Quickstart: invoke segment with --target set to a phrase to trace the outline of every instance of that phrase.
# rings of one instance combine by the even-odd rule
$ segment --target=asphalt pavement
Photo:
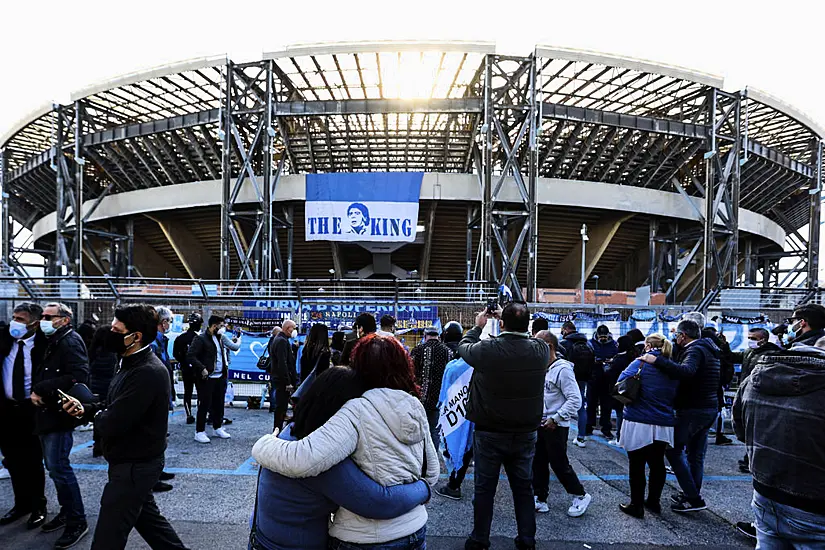
[[[571,500],[555,480],[551,482],[550,513],[537,516],[538,549],[620,549],[693,548],[714,549],[749,548],[754,546],[735,531],[735,521],[750,520],[751,478],[738,472],[737,461],[745,452],[741,444],[724,447],[709,445],[703,493],[710,509],[686,516],[673,513],[667,507],[661,517],[649,516],[640,521],[620,513],[617,505],[628,500],[627,459],[622,450],[608,445],[603,438],[595,437],[583,448],[568,446],[571,460],[585,487],[593,496],[593,502],[584,517],[570,518],[565,514]],[[207,446],[194,442],[194,426],[186,424],[181,408],[171,414],[169,445],[166,456],[167,470],[176,474],[171,492],[155,495],[161,512],[170,520],[187,546],[193,549],[246,549],[250,514],[253,506],[257,466],[250,456],[251,447],[259,437],[271,430],[272,416],[265,410],[229,408],[226,415],[235,422],[226,429],[234,436],[229,440],[214,439]],[[460,550],[473,522],[471,499],[473,478],[471,470],[463,486],[464,498],[460,501],[447,500],[435,494],[428,506],[428,548],[435,550]],[[106,462],[92,457],[91,432],[76,432],[71,458],[80,484],[91,529],[97,519],[101,493],[106,480]],[[503,476],[498,489],[492,533],[494,549],[512,549],[516,530],[511,497],[507,480]],[[23,521],[0,528],[0,547],[17,550],[40,550],[50,548],[60,533],[27,532]],[[13,500],[10,480],[0,481],[0,513],[11,507]],[[49,516],[57,512],[58,506],[53,484],[46,479]],[[133,532],[128,549],[141,549],[149,547]],[[675,479],[670,475],[662,503],[678,488]],[[90,548],[91,533],[76,548],[83,550]]]

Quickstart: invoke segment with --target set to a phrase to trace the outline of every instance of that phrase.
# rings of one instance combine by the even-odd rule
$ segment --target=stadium
[[[311,300],[318,299],[472,302],[502,286],[526,301],[560,305],[597,302],[600,296],[575,290],[596,287],[617,305],[719,304],[726,287],[758,287],[756,310],[768,303],[764,294],[792,288],[798,298],[817,286],[823,129],[793,107],[755,89],[727,90],[721,77],[657,63],[592,52],[538,46],[528,55],[504,55],[491,43],[378,43],[298,45],[239,64],[224,56],[191,60],[117,78],[73,93],[69,104],[50,104],[24,117],[0,139],[3,204],[2,259],[8,295],[104,300],[136,295],[178,298]],[[323,205],[307,195],[340,189],[352,203],[335,223],[368,214],[352,207],[362,195],[412,214],[407,224],[385,217],[383,235],[321,234],[327,222],[306,213]],[[396,204],[381,193],[406,185],[405,173],[418,183],[421,193]],[[46,276],[29,273],[31,254],[42,255]],[[24,228],[32,234],[27,246],[19,246],[13,237]]]

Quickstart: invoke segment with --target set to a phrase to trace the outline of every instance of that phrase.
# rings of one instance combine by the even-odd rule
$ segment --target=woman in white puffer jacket
[[[394,338],[371,335],[361,340],[353,352],[351,365],[369,389],[362,397],[351,400],[322,427],[297,442],[282,440],[272,435],[263,436],[254,446],[252,455],[260,465],[288,477],[302,478],[315,476],[329,469],[349,456],[370,478],[387,487],[425,478],[433,486],[439,479],[440,465],[430,434],[425,410],[419,400],[412,364],[408,354]],[[357,548],[361,545],[392,543],[392,549],[418,550],[425,547],[427,512],[421,504],[406,514],[391,520],[368,519],[342,508],[336,513],[330,527],[331,548]]]

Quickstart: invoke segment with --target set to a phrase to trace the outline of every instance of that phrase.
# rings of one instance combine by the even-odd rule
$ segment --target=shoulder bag
[[[617,382],[612,391],[611,394],[614,399],[624,405],[628,405],[634,403],[638,397],[641,386],[641,373],[644,366],[643,364],[637,373],[632,376]]]

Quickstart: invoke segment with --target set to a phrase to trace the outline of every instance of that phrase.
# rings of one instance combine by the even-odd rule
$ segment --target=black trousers
[[[552,430],[539,428],[535,456],[533,462],[533,488],[534,494],[541,502],[546,502],[549,494],[550,469],[551,469],[565,489],[568,494],[579,496],[584,496],[586,492],[571,465],[567,455],[567,448],[569,432],[569,428],[558,426]]]
[[[183,384],[184,384],[184,395],[183,399],[185,412],[188,417],[192,416],[192,398],[196,380],[196,376],[193,367],[181,368]]]
[[[631,504],[638,505],[643,505],[645,498],[645,465],[649,465],[650,475],[648,493],[648,502],[659,503],[666,480],[666,474],[664,458],[667,444],[661,441],[656,441],[650,445],[637,450],[628,452],[629,466],[629,480],[631,492]]]
[[[14,506],[23,510],[46,509],[45,488],[45,475],[42,450],[39,438],[34,434],[35,426],[35,406],[28,400],[19,404],[13,404],[1,397],[4,402],[0,409],[4,423],[3,428],[0,432],[0,452],[5,458],[4,463],[10,474],[14,496]]]
[[[464,455],[462,461],[462,465],[458,470],[451,472],[448,482],[448,487],[454,490],[460,488],[471,463],[473,456],[473,451],[471,447]]]
[[[130,532],[135,528],[151,549],[182,549],[186,548],[168,521],[161,514],[153,497],[152,488],[157,482],[164,466],[163,457],[146,462],[109,465],[108,482],[104,488],[101,500],[100,512],[91,548],[95,550],[116,550],[125,548]]]
[[[222,425],[224,414],[224,403],[226,387],[226,378],[208,378],[202,379],[198,382],[198,393],[199,399],[196,422],[196,428],[197,432],[204,432],[206,427],[206,422],[207,412],[209,415],[213,426],[217,431]]]
[[[270,388],[270,410],[274,412],[273,429],[282,429],[288,408],[289,400],[289,392],[287,391],[285,383],[272,382]]]

